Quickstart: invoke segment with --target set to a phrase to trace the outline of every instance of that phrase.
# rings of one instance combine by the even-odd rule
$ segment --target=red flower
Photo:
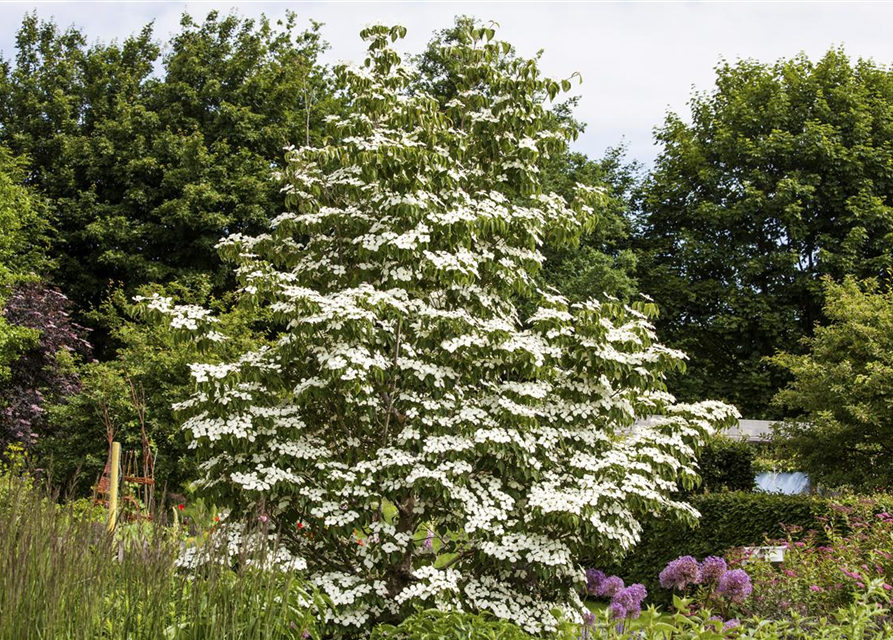
[[[178,509],[182,511],[183,510],[185,509],[185,505],[181,503],[182,504],[178,504]]]

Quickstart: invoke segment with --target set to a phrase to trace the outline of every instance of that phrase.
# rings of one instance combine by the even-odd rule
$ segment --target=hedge
[[[698,460],[699,472],[702,482],[696,492],[702,493],[707,492],[713,493],[721,491],[749,491],[754,489],[757,472],[755,465],[755,448],[747,442],[722,436],[718,436],[710,439],[700,453]]]

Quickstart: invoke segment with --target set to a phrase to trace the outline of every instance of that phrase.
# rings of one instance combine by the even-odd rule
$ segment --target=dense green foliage
[[[256,21],[211,13],[199,24],[184,14],[180,29],[163,50],[153,38],[151,25],[119,43],[90,43],[87,35],[73,27],[63,30],[33,14],[26,16],[17,36],[17,56],[0,67],[0,140],[16,155],[30,158],[27,183],[48,200],[53,230],[51,252],[58,265],[52,278],[84,310],[101,303],[110,282],[122,283],[130,293],[142,284],[208,276],[218,290],[226,283],[227,271],[222,268],[213,247],[222,235],[260,228],[279,208],[278,186],[269,179],[271,166],[282,161],[284,146],[314,140],[331,99],[317,56],[325,47],[315,26],[301,32],[292,13],[275,25],[264,19]]]
[[[389,625],[380,625],[372,630],[371,640],[534,640],[537,636],[532,636],[515,624],[494,617],[487,614],[477,614],[453,611],[449,612],[432,609],[418,612],[402,621],[399,626]]]
[[[718,436],[709,440],[698,456],[699,473],[702,482],[699,488],[701,492],[715,492],[728,490],[735,491],[749,491],[753,489],[756,473],[754,464],[756,452],[753,446],[744,441]]]
[[[580,153],[569,152],[557,162],[547,164],[544,171],[544,183],[569,198],[573,184],[580,183],[605,190],[606,202],[594,229],[583,235],[579,244],[571,248],[546,245],[544,252],[546,259],[541,276],[545,284],[552,287],[573,302],[580,302],[593,296],[602,299],[611,296],[624,300],[632,299],[639,290],[635,279],[636,257],[630,246],[630,220],[628,213],[632,194],[638,183],[641,168],[637,163],[625,161],[625,148],[621,146],[608,150],[603,158],[595,161]]]
[[[41,241],[44,229],[39,203],[22,183],[24,179],[24,169],[5,147],[0,146],[0,309],[3,305],[12,287],[18,282],[46,266],[41,251]],[[36,336],[33,331],[10,324],[4,314],[0,313],[0,384],[10,376],[10,365],[24,349],[34,344]]]
[[[762,545],[766,538],[784,538],[784,525],[799,526],[806,530],[822,530],[823,524],[818,518],[830,516],[834,511],[828,502],[820,498],[809,496],[791,496],[744,492],[722,492],[691,496],[690,503],[702,514],[698,525],[693,528],[681,523],[666,519],[652,519],[646,524],[640,544],[622,563],[604,570],[622,576],[627,583],[640,582],[646,585],[652,595],[659,598],[662,592],[658,582],[659,572],[672,560],[685,554],[701,558],[723,554],[734,547]],[[600,566],[598,558],[593,558],[591,564]]]
[[[845,485],[870,490],[890,486],[893,480],[893,417],[890,410],[893,399],[893,290],[874,279],[860,283],[850,278],[839,284],[827,280],[824,287],[825,297],[824,313],[829,320],[827,325],[816,329],[814,337],[806,341],[807,353],[802,355],[782,353],[772,361],[787,370],[793,378],[792,382],[776,396],[776,402],[800,416],[782,424],[779,430],[781,455],[786,455],[816,482],[829,487]]]
[[[640,286],[661,306],[661,336],[691,356],[690,374],[676,381],[674,388],[684,398],[716,397],[735,404],[744,415],[755,418],[770,414],[770,399],[789,377],[761,360],[779,350],[792,348],[800,337],[811,334],[815,323],[824,320],[819,276],[880,276],[893,262],[893,78],[892,72],[869,61],[851,62],[841,51],[833,50],[816,63],[802,56],[769,64],[749,60],[718,66],[715,91],[695,95],[691,102],[691,124],[672,114],[656,135],[663,148],[641,194],[638,239],[640,250]]]

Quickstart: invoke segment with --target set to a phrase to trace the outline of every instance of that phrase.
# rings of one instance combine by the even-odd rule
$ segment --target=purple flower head
[[[434,536],[433,532],[429,529],[423,544],[425,549],[429,550],[433,550],[433,542]]]
[[[626,590],[636,602],[640,604],[648,596],[647,590],[643,584],[639,583],[636,583],[629,586]]]
[[[728,631],[728,630],[736,628],[740,626],[740,622],[736,619],[730,619],[723,624],[723,631]]]
[[[605,573],[596,569],[587,569],[585,573],[586,577],[586,589],[588,594],[596,596],[599,595],[600,588],[606,577]]]
[[[641,606],[643,601],[647,596],[647,591],[643,585],[637,583],[619,591],[612,597],[612,604],[617,603],[622,606],[626,613],[626,617],[633,618],[637,618],[641,613]]]
[[[702,582],[714,585],[718,583],[720,578],[728,569],[727,563],[722,557],[711,556],[704,559],[701,565],[701,576]]]
[[[616,576],[612,576],[603,580],[600,585],[597,595],[603,597],[612,598],[618,592],[624,589],[624,583],[622,579]]]
[[[617,619],[623,619],[627,617],[627,612],[621,603],[612,601],[609,607],[612,618]]]
[[[590,611],[585,611],[583,614],[583,626],[590,627],[594,626],[597,620],[596,616]]]
[[[682,590],[689,585],[699,584],[702,580],[700,566],[696,559],[691,556],[681,556],[675,560],[671,561],[663,571],[659,575],[659,579],[661,586],[667,589],[675,589]]]
[[[728,598],[734,602],[739,603],[745,601],[752,591],[752,586],[750,578],[744,570],[740,569],[736,569],[728,571],[720,578],[717,589],[717,593]]]

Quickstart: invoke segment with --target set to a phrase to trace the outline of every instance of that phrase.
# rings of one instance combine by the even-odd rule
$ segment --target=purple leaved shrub
[[[26,282],[17,286],[8,297],[2,311],[9,324],[38,330],[39,334],[36,344],[19,356],[10,366],[11,373],[8,379],[0,381],[0,453],[11,443],[33,444],[46,429],[46,409],[49,404],[61,401],[80,390],[80,380],[69,356],[89,357],[92,348],[85,338],[86,329],[73,322],[69,316],[70,300],[57,289],[38,282]]]

